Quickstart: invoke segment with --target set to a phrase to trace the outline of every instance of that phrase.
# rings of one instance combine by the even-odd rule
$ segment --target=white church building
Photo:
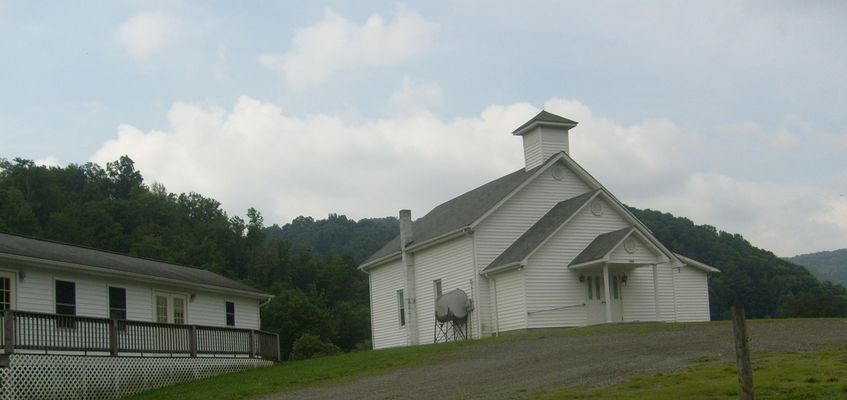
[[[373,348],[433,343],[444,328],[435,318],[435,300],[442,294],[459,289],[467,296],[468,315],[462,326],[465,337],[479,338],[508,331],[638,321],[705,321],[710,320],[707,275],[719,270],[670,251],[612,194],[569,156],[569,132],[577,122],[543,111],[512,132],[523,139],[525,167],[443,203],[412,223],[410,210],[400,210],[400,234],[358,267],[369,274]]]

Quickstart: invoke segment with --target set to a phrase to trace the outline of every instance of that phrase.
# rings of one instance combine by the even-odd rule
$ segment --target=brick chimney
[[[559,152],[569,153],[569,130],[577,125],[577,122],[568,119],[542,110],[540,113],[516,129],[513,134],[517,136],[522,136],[525,159],[525,169],[529,170],[542,164],[553,155]]]

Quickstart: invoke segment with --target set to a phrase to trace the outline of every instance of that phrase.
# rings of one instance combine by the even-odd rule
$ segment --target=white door
[[[155,292],[154,296],[155,318],[157,323],[186,324],[186,312],[187,296],[179,294]]]
[[[622,296],[622,282],[621,275],[612,275],[610,278],[610,288],[609,288],[611,296],[611,317],[612,322],[618,322],[623,321],[622,304],[623,301]]]
[[[587,321],[589,325],[600,324],[606,322],[605,313],[604,286],[601,272],[595,274],[587,275],[585,285]]]

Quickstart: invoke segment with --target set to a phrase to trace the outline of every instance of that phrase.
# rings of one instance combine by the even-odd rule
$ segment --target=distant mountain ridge
[[[799,255],[785,259],[805,267],[815,276],[822,281],[829,281],[833,283],[847,286],[847,248],[837,250],[812,253]]]

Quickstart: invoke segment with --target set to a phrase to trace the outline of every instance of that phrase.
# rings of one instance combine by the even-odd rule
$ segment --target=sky
[[[283,224],[301,215],[323,218],[333,212],[357,219],[394,215],[405,207],[418,218],[440,203],[523,166],[522,144],[511,131],[543,109],[580,122],[571,132],[571,156],[621,200],[635,207],[661,210],[746,237],[753,244],[783,256],[847,247],[847,23],[847,2],[734,1],[546,2],[437,1],[416,3],[380,2],[167,1],[57,2],[0,0],[0,157],[32,159],[43,165],[95,162],[103,164],[129,154],[148,183],[159,182],[172,192],[196,192],[219,200],[230,215],[244,215],[250,206],[262,211],[266,224]]]

